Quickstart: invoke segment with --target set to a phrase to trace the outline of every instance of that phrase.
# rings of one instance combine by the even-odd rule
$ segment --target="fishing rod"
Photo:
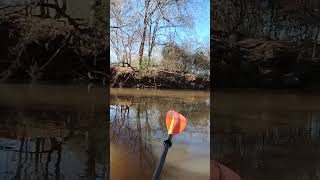
[[[164,148],[155,172],[154,173],[152,180],[158,180],[160,176],[169,148],[172,146],[172,142],[171,141],[173,136],[178,134],[182,132],[185,128],[187,123],[187,121],[185,117],[179,113],[172,110],[171,110],[167,112],[166,119],[166,125],[168,132],[168,137],[164,142]]]

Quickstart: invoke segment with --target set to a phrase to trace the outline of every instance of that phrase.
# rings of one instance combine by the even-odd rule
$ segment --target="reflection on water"
[[[163,148],[163,142],[167,136],[167,132],[165,122],[165,117],[168,110],[173,109],[185,115],[188,121],[186,130],[181,134],[173,138],[173,145],[169,150],[162,174],[162,179],[187,179],[209,179],[209,97],[209,93],[198,91],[175,91],[159,90],[111,89],[110,118],[110,134],[111,142],[110,146],[111,150],[110,159],[110,176],[112,180],[131,179],[151,179],[153,173]]]
[[[227,92],[229,93],[216,92],[214,95],[214,114],[213,118],[214,124],[213,136],[211,137],[213,153],[212,157],[226,165],[237,172],[243,179],[250,180],[254,180],[258,179],[263,180],[271,179],[294,180],[320,179],[320,95],[308,95],[288,93],[258,93],[254,92],[238,93]]]
[[[15,179],[27,180],[40,179],[53,179],[57,180],[70,179],[106,179],[107,175],[109,146],[108,141],[108,130],[105,109],[108,100],[104,99],[106,90],[102,88],[91,89],[88,93],[88,88],[65,86],[23,85],[0,85],[0,172],[0,180]]]

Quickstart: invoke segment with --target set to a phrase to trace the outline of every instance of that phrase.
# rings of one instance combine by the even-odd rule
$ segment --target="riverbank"
[[[198,75],[192,74],[185,74],[180,72],[174,71],[170,71],[163,69],[151,69],[147,71],[140,71],[136,69],[138,68],[133,67],[129,67],[111,66],[111,88],[148,88],[171,89],[187,89],[202,90],[206,90],[210,88],[210,81],[209,77],[205,76]]]
[[[320,61],[317,57],[318,51],[313,42],[309,41],[281,41],[258,39],[252,39],[246,38],[236,42],[231,42],[226,39],[221,39],[213,36],[210,43],[215,45],[211,47],[212,58],[214,79],[213,77],[214,87],[221,88],[299,88],[303,89],[308,88],[320,88]]]
[[[51,17],[48,15],[34,14],[28,13],[28,8],[39,8],[39,4],[33,5],[24,5],[10,6],[2,8],[0,12],[0,39],[2,39],[0,57],[0,82],[24,81],[31,82],[37,81],[52,82],[91,82],[106,83],[107,75],[106,71],[107,63],[106,59],[108,49],[105,32],[97,27],[90,27],[88,23],[82,19],[72,17],[54,5],[46,4],[50,10],[60,12],[59,17]]]

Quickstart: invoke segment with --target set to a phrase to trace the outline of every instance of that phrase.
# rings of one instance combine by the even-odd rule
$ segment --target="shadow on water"
[[[252,92],[248,93],[216,92],[214,96],[214,127],[211,139],[213,152],[212,154],[213,158],[233,169],[244,179],[259,179],[263,180],[268,179],[297,179],[301,180],[308,179],[320,179],[320,158],[319,154],[320,150],[320,97],[317,95],[312,95],[289,93],[270,93],[266,92],[262,93]]]
[[[173,145],[169,151],[162,174],[163,179],[209,179],[209,96],[208,92],[152,90],[118,89],[111,89],[110,118],[111,158],[110,156],[111,179],[151,179],[154,170],[163,147],[162,143],[165,139],[167,135],[167,131],[165,123],[165,117],[168,110],[173,109],[185,115],[188,119],[188,123],[186,131],[178,136],[174,136]]]
[[[89,91],[83,87],[34,85],[1,85],[0,90],[0,112],[1,116],[0,123],[0,179],[6,180],[7,179],[53,179],[57,180],[68,179],[105,179],[108,175],[108,156],[109,152],[108,135],[108,127],[106,121],[106,109],[105,88],[96,88]]]

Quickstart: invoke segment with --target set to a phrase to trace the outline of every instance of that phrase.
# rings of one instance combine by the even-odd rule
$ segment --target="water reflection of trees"
[[[111,138],[111,142],[116,143],[123,143],[128,144],[133,152],[137,152],[140,162],[144,162],[144,165],[141,167],[153,167],[155,163],[154,156],[152,150],[152,145],[150,136],[151,130],[148,119],[148,111],[141,111],[141,107],[138,103],[136,110],[134,120],[133,122],[130,116],[130,111],[133,107],[132,99],[124,99],[117,99],[116,104],[112,106],[111,113],[111,117],[110,119],[111,123],[110,127],[111,135],[110,133]],[[141,119],[141,115],[146,112],[146,121],[142,126]]]
[[[105,179],[107,175],[108,152],[109,152],[108,143],[108,130],[104,120],[105,115],[102,108],[92,106],[86,110],[81,110],[66,106],[39,106],[35,105],[23,106],[20,105],[15,108],[9,107],[1,107],[0,139],[1,137],[0,146],[1,146],[0,155],[9,157],[10,162],[2,162],[4,167],[9,169],[10,176],[14,179],[77,179],[81,177],[86,177],[89,179]],[[0,177],[5,177],[5,174],[0,174]],[[12,143],[5,143],[8,141]]]
[[[139,131],[140,124],[143,123],[147,133],[156,132],[166,134],[165,118],[167,111],[172,109],[177,111],[183,114],[187,117],[188,121],[188,132],[195,133],[207,133],[209,124],[208,120],[209,118],[209,110],[207,102],[203,99],[195,100],[186,102],[183,98],[157,97],[153,96],[149,97],[118,96],[117,96],[113,96],[111,99],[111,116],[112,126],[117,126],[114,124],[118,124],[116,129],[119,129],[119,126],[124,127],[124,123],[121,121],[113,121],[118,118],[123,120],[124,119],[128,120],[126,128],[133,127],[130,123],[130,116],[131,114],[131,120],[135,119],[137,123],[135,129]],[[134,118],[133,115],[137,115]]]
[[[237,171],[245,179],[318,179],[320,168],[319,154],[320,150],[320,117],[318,112],[312,112],[298,111],[292,112],[288,111],[284,112],[271,111],[257,112],[242,112],[242,114],[235,111],[231,112],[215,112],[215,131],[211,139],[215,143],[211,145],[214,150],[212,154],[213,158],[223,162]],[[282,115],[287,113],[287,117]]]
[[[18,150],[12,149],[14,150],[6,150],[6,153],[10,152],[14,152],[18,154],[17,165],[16,172],[13,179],[23,179],[23,176],[34,177],[39,177],[39,171],[44,171],[42,178],[47,179],[49,178],[49,166],[50,163],[54,164],[54,174],[50,174],[58,179],[61,177],[60,170],[62,148],[61,143],[62,142],[58,142],[56,138],[47,138],[49,139],[41,138],[29,138],[23,137],[19,139],[20,145]],[[30,172],[30,174],[25,173],[27,169],[25,166],[29,161],[34,163],[34,172]],[[31,143],[35,144],[35,151],[30,150],[29,144]],[[53,153],[57,153],[57,157],[53,161],[52,158]],[[44,164],[46,168],[42,169],[38,164]],[[45,144],[49,143],[48,147],[46,150]],[[22,172],[23,169],[24,175]]]
[[[184,97],[180,98],[149,96],[145,96],[115,95],[111,97],[110,116],[111,143],[122,143],[129,144],[130,150],[136,152],[140,159],[142,159],[144,164],[139,167],[146,167],[150,168],[155,166],[155,156],[153,150],[152,142],[156,140],[160,142],[167,136],[167,132],[165,122],[165,117],[168,110],[173,109],[178,111],[185,115],[188,119],[188,133],[197,133],[202,134],[207,137],[207,133],[209,125],[209,112],[208,103],[203,99],[198,99],[194,98],[191,102],[189,97],[184,100]]]

